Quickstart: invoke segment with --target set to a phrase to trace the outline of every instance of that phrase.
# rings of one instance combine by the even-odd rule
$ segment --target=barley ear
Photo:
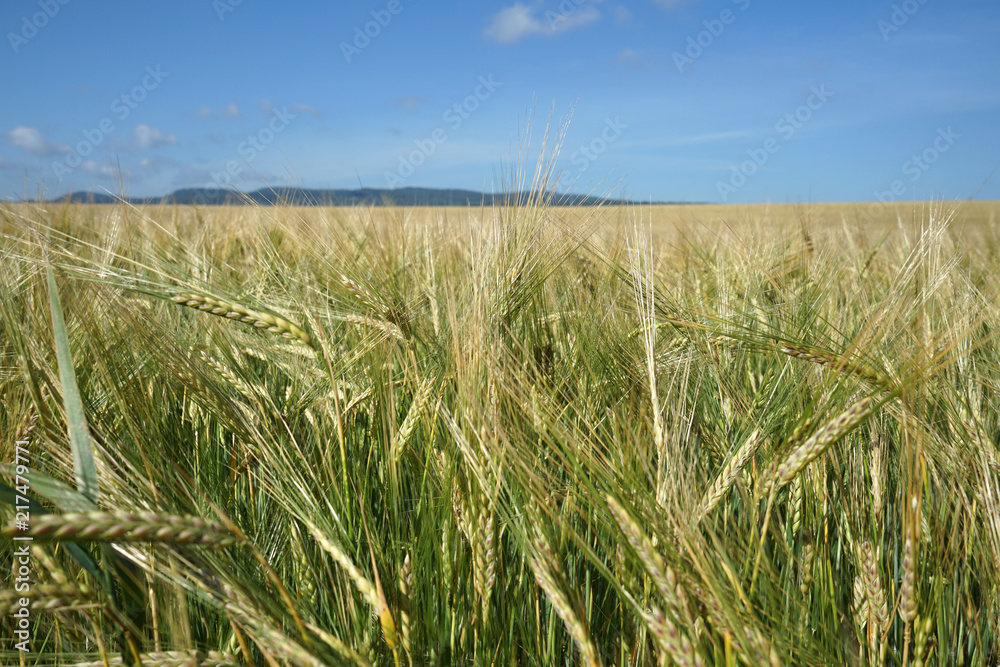
[[[778,490],[793,480],[803,469],[862,421],[869,416],[869,409],[873,401],[873,397],[866,397],[853,404],[834,419],[820,428],[804,442],[793,449],[787,457],[774,469],[773,473],[765,475],[758,491],[758,497],[766,497],[774,490]]]
[[[706,492],[696,516],[699,521],[709,514],[712,510],[722,499],[733,484],[744,467],[753,457],[760,443],[760,430],[755,430],[733,456],[729,462]]]
[[[240,304],[205,295],[188,292],[182,292],[170,297],[173,302],[218,316],[248,324],[260,329],[265,329],[288,340],[310,346],[314,345],[312,338],[302,328],[282,317],[252,309]]]

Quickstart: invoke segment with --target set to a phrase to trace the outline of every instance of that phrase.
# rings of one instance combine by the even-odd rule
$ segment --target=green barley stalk
[[[215,548],[226,548],[242,541],[220,524],[192,516],[163,515],[150,512],[130,513],[86,512],[82,513],[50,514],[33,517],[27,530],[23,532],[15,522],[3,528],[3,534],[9,536],[26,536],[41,539],[72,541],[151,541],[181,544],[193,544]]]
[[[189,292],[183,292],[170,297],[173,302],[218,316],[252,325],[257,328],[264,329],[283,338],[309,346],[313,346],[312,338],[300,327],[279,316],[273,315],[249,308],[240,304]]]

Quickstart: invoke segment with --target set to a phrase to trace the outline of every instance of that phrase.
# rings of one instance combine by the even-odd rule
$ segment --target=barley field
[[[1000,202],[564,208],[549,205],[541,188],[502,207],[479,209],[106,206],[11,204],[0,205],[0,458],[3,525],[2,664],[195,666],[450,665],[997,665],[1000,627],[1000,301]],[[30,654],[14,648],[30,636]]]

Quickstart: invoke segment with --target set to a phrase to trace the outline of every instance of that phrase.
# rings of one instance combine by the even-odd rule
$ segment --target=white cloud
[[[132,133],[135,145],[139,148],[150,148],[163,145],[173,144],[177,144],[177,139],[175,134],[164,134],[158,129],[145,124],[139,124],[134,129]]]
[[[538,17],[538,10],[517,2],[513,5],[503,9],[493,16],[490,23],[484,30],[483,35],[493,41],[503,44],[513,43],[529,36],[537,34],[551,36],[587,25],[602,18],[600,12],[591,4],[572,6],[568,9],[544,9]]]
[[[116,169],[110,164],[100,165],[92,160],[86,160],[81,164],[80,168],[84,171],[93,175],[109,178],[114,178],[117,173]]]
[[[237,118],[242,117],[242,113],[239,108],[235,103],[231,103],[222,109],[222,116],[229,118]]]
[[[158,174],[165,169],[177,166],[177,162],[169,158],[154,155],[150,157],[145,157],[138,161],[135,165],[137,171],[144,175]]]
[[[265,114],[269,116],[274,115],[274,106],[271,101],[265,98],[262,98],[259,103],[259,107]]]
[[[196,111],[196,115],[201,118],[215,118],[216,116],[215,112],[210,107],[206,106],[202,106]]]
[[[45,138],[37,128],[24,126],[17,126],[7,133],[8,142],[13,145],[32,155],[45,156],[50,156],[68,153],[70,149],[64,144],[53,142]]]
[[[615,22],[620,25],[628,22],[631,17],[631,13],[626,7],[622,6],[616,6],[614,13]]]

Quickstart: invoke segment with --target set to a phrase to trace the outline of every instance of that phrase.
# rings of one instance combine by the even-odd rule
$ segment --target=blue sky
[[[181,188],[225,185],[247,190],[291,184],[314,188],[423,186],[498,191],[528,127],[533,162],[550,112],[556,125],[572,114],[559,157],[562,190],[622,195],[644,201],[797,202],[1000,198],[1000,18],[997,0],[922,0],[821,3],[751,0],[538,0],[483,2],[408,0],[279,3],[260,0],[180,0],[173,3],[65,0],[5,0],[0,6],[0,90],[0,198],[15,199],[87,189],[149,196]]]

